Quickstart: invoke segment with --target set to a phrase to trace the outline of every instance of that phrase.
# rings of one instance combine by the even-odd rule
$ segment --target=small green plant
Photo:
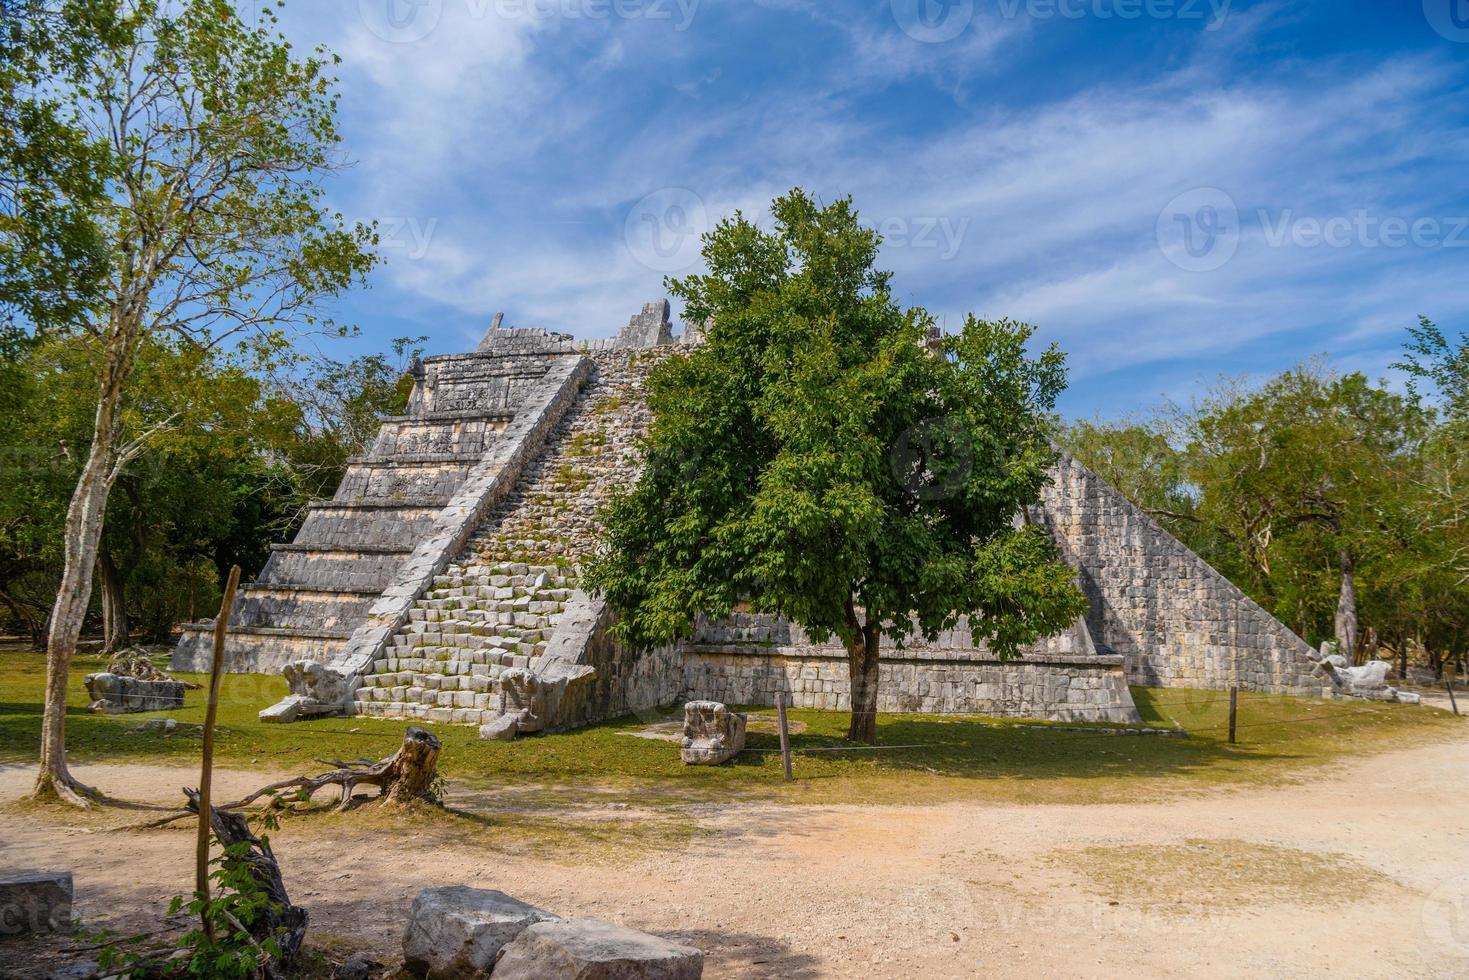
[[[598,454],[606,442],[606,436],[604,432],[598,431],[596,432],[579,432],[574,435],[567,448],[567,455],[571,457],[584,457]]]
[[[591,481],[591,475],[568,464],[561,467],[556,473],[556,483],[569,489],[580,489],[588,485]]]
[[[103,974],[173,978],[256,978],[274,972],[269,966],[283,958],[280,940],[287,931],[284,927],[258,940],[252,930],[285,911],[271,897],[255,875],[250,841],[229,845],[212,862],[213,898],[174,896],[169,903],[168,916],[190,915],[198,924],[176,939],[173,948],[139,948],[136,937],[118,939],[106,931],[97,935],[98,941],[106,943],[97,955]],[[267,815],[264,826],[274,830],[277,821]],[[172,953],[180,949],[188,951],[189,956],[175,958]],[[268,848],[268,838],[262,837],[260,842]]]

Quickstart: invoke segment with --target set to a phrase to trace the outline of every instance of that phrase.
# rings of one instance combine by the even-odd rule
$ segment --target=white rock
[[[438,980],[469,980],[491,969],[501,949],[530,925],[557,920],[553,914],[514,899],[497,890],[454,886],[422,890],[415,898],[403,942],[405,969],[417,976]]]
[[[535,924],[525,929],[505,948],[493,971],[494,980],[698,980],[702,976],[703,953],[697,949],[591,917],[579,917],[570,920]]]

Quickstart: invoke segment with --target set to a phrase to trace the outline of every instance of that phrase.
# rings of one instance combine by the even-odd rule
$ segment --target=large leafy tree
[[[707,324],[706,344],[660,365],[650,377],[651,428],[640,482],[608,507],[608,548],[588,568],[588,582],[621,612],[617,630],[636,645],[653,646],[687,634],[698,615],[722,617],[746,600],[755,611],[790,617],[819,641],[838,636],[848,651],[852,740],[875,741],[880,642],[884,635],[899,643],[918,632],[931,638],[966,615],[974,638],[1004,657],[1073,623],[1085,601],[1043,530],[1024,522],[1053,462],[1050,411],[1064,384],[1064,358],[1054,347],[1033,358],[1026,350],[1030,327],[970,318],[961,333],[930,345],[932,318],[921,309],[902,309],[892,297],[888,273],[875,269],[881,239],[863,227],[849,199],[823,206],[797,189],[773,202],[774,229],[767,232],[737,213],[704,238],[707,273],[669,283],[689,320]]]
[[[14,307],[35,309],[34,329],[75,334],[93,347],[95,402],[91,435],[67,511],[63,535],[63,573],[49,625],[46,704],[36,796],[84,804],[97,794],[76,782],[65,767],[64,720],[67,673],[86,615],[109,496],[123,471],[177,421],[167,418],[139,427],[129,409],[129,383],[144,348],[158,336],[207,348],[234,342],[276,347],[289,327],[333,328],[319,313],[319,302],[359,281],[372,264],[372,229],[346,227],[322,207],[320,177],[338,165],[332,58],[320,50],[301,58],[277,31],[271,12],[248,24],[226,0],[132,1],[58,0],[32,30],[10,26],[11,47],[26,52],[25,70],[5,76],[7,114],[21,118],[38,106],[67,130],[50,152],[29,152],[17,182],[23,212],[44,207],[83,223],[92,239],[86,253],[101,260],[58,290],[43,277],[35,288],[16,276]],[[1,226],[10,254],[23,254],[37,222],[24,219]],[[74,26],[87,43],[53,44],[44,28],[51,22]],[[101,182],[72,179],[81,168]]]
[[[1415,626],[1436,667],[1441,667],[1444,659],[1436,650],[1444,650],[1462,666],[1469,649],[1469,332],[1461,332],[1452,339],[1428,317],[1420,317],[1418,326],[1409,330],[1404,363],[1397,365],[1408,373],[1415,387],[1426,384],[1440,420],[1424,444],[1420,467],[1410,477],[1409,532],[1419,546],[1409,571],[1422,586],[1414,594],[1427,593],[1431,600],[1422,603],[1423,614]]]
[[[1352,657],[1358,645],[1360,621],[1356,583],[1358,566],[1395,547],[1388,534],[1401,504],[1400,468],[1413,459],[1425,431],[1425,420],[1412,401],[1372,384],[1361,374],[1336,375],[1318,364],[1309,364],[1278,375],[1256,390],[1230,385],[1190,416],[1187,427],[1190,481],[1200,492],[1195,518],[1233,542],[1244,565],[1237,573],[1248,577],[1277,614],[1308,632],[1325,618],[1343,652]]]

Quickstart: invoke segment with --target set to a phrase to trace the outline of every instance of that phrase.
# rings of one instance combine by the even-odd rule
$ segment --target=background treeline
[[[1167,403],[1143,418],[1075,422],[1064,429],[1062,443],[1311,644],[1335,638],[1349,655],[1462,672],[1469,649],[1469,334],[1452,339],[1425,319],[1410,332],[1401,366],[1416,383],[1399,392],[1356,373],[1337,374],[1324,359],[1307,363],[1260,383],[1224,382],[1187,409]],[[176,624],[214,613],[224,570],[236,562],[252,577],[269,555],[270,543],[291,539],[310,501],[331,496],[350,456],[366,450],[382,417],[403,412],[412,381],[406,369],[423,338],[400,338],[390,352],[343,361],[291,353],[283,346],[238,346],[227,352],[184,344],[147,346],[129,395],[138,428],[168,417],[174,424],[154,449],[127,467],[108,506],[94,592],[92,622],[110,650],[126,640],[166,643]],[[0,334],[0,630],[25,636],[40,650],[62,566],[61,529],[96,409],[90,347],[63,337],[43,340],[14,329]]]
[[[1296,367],[1262,383],[1224,382],[1188,409],[1166,404],[1150,415],[1130,420],[1081,422],[1067,427],[1062,441],[1077,457],[1117,486],[1269,611],[1313,644],[1332,638],[1354,659],[1391,659],[1404,671],[1409,665],[1462,668],[1469,643],[1469,334],[1453,340],[1424,318],[1409,334],[1401,367],[1413,381],[1406,393],[1392,390],[1357,373],[1337,374],[1324,359]]]
[[[350,456],[365,451],[384,415],[402,413],[413,382],[405,368],[421,338],[394,340],[392,354],[372,354],[349,361],[292,353],[284,343],[237,345],[226,351],[182,342],[145,344],[127,396],[137,429],[172,420],[152,448],[123,469],[107,506],[90,619],[110,650],[132,642],[166,642],[178,623],[215,614],[224,572],[237,562],[251,578],[269,557],[271,543],[291,539],[310,500],[331,496]],[[0,629],[42,648],[62,569],[63,521],[91,436],[96,400],[95,346],[65,335],[42,338],[0,325]]]

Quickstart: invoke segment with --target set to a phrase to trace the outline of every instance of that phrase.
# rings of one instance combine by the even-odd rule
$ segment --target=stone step
[[[387,416],[382,421],[389,424],[433,422],[445,422],[489,420],[506,423],[513,421],[514,413],[496,408],[494,409],[473,409],[437,411],[431,411],[411,416]]]
[[[307,507],[308,511],[322,512],[391,511],[430,513],[436,515],[444,506],[433,501],[423,502],[408,499],[386,498],[358,498],[347,500],[323,500],[310,502]]]
[[[351,588],[340,588],[329,586],[293,583],[288,581],[256,581],[240,587],[240,595],[255,595],[288,596],[298,593],[303,593],[319,596],[340,596],[346,598],[377,597],[382,590]]]
[[[355,713],[370,717],[411,719],[427,723],[479,725],[493,721],[499,714],[498,706],[489,709],[457,707],[449,708],[417,703],[395,702],[359,702],[354,702]]]
[[[315,640],[350,640],[353,634],[351,630],[241,625],[231,621],[228,631],[230,635],[238,633],[266,637],[273,637]],[[216,624],[211,620],[204,620],[181,625],[182,630],[200,633],[213,633]]]
[[[399,455],[366,455],[349,457],[346,461],[347,467],[378,468],[408,468],[424,466],[471,465],[483,457],[483,452],[469,453],[407,453]]]

